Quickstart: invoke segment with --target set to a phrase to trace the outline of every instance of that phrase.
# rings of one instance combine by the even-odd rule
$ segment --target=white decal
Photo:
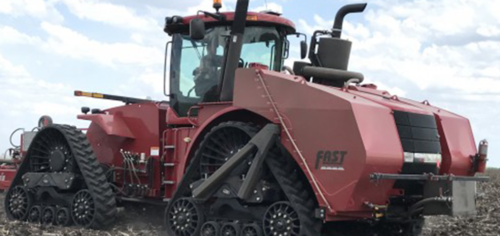
[[[161,155],[158,153],[160,152],[159,147],[151,147],[150,152],[150,156],[157,156]]]

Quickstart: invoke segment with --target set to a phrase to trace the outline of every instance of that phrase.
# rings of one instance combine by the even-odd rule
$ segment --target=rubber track
[[[187,194],[189,190],[189,186],[193,181],[193,177],[199,173],[199,167],[201,160],[200,150],[208,141],[208,137],[215,131],[224,127],[237,127],[243,130],[253,137],[259,130],[257,126],[246,123],[235,121],[226,121],[228,122],[223,122],[211,128],[210,131],[205,134],[195,153],[193,158],[191,159],[187,169],[173,196],[165,210],[163,220],[165,229],[169,235],[175,235],[175,233],[170,229],[167,217],[171,206],[172,206],[175,201],[183,197],[190,197]]]
[[[65,125],[52,125],[38,132],[40,133],[47,129],[55,129],[63,135],[68,143],[79,168],[80,172],[84,179],[87,187],[93,196],[96,209],[93,222],[87,227],[94,229],[104,229],[111,225],[114,221],[117,210],[116,209],[116,201],[110,185],[107,180],[104,172],[98,161],[86,136],[82,131],[73,126]],[[15,186],[22,184],[21,176],[30,171],[29,164],[29,158],[31,151],[28,149],[28,154],[21,164],[19,169],[9,190],[9,191]],[[41,137],[37,135],[32,141],[35,142]]]
[[[63,125],[53,125],[52,127],[57,129],[62,132],[68,142],[77,163],[80,171],[84,179],[88,189],[93,196],[95,207],[94,219],[89,228],[98,229],[103,229],[111,226],[114,222],[117,210],[115,197],[110,185],[107,180],[104,172],[99,163],[85,134],[80,130],[73,126]]]
[[[321,230],[322,222],[318,219],[314,218],[315,209],[317,206],[310,188],[306,188],[308,183],[305,183],[303,179],[299,177],[298,168],[297,164],[293,160],[292,158],[285,154],[276,147],[271,150],[269,155],[266,159],[266,163],[281,187],[293,208],[297,211],[301,224],[300,235],[309,236],[317,236],[321,235]]]
[[[316,236],[320,235],[321,227],[321,223],[318,219],[314,218],[314,213],[316,206],[313,196],[310,189],[306,187],[308,183],[304,183],[302,178],[299,178],[298,167],[295,161],[283,152],[276,144],[270,151],[266,159],[266,163],[294,209],[296,210],[299,215],[301,226],[300,234],[306,236]],[[231,126],[240,128],[253,136],[259,132],[259,127],[255,125],[242,122],[231,121],[222,123],[211,130],[206,137],[213,131],[224,126]]]
[[[299,176],[297,170],[298,166],[295,162],[280,150],[277,145],[270,150],[269,155],[266,159],[266,163],[291,204],[299,215],[300,221],[302,225],[300,234],[304,236],[319,236],[321,229],[321,221],[314,218],[314,213],[316,205],[311,191]],[[212,128],[204,137],[199,147],[202,147],[211,133],[225,126],[237,127],[245,131],[253,137],[260,129],[255,125],[247,123],[235,121],[228,121],[220,124]],[[198,170],[199,158],[199,152],[200,148],[198,148],[190,165],[186,172],[189,176],[184,176],[183,181],[173,198],[171,203],[183,195],[188,188],[187,179],[195,174],[195,170]]]

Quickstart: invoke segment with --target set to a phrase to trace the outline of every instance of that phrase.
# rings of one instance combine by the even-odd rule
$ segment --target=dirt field
[[[432,217],[428,218],[424,233],[424,236],[487,236],[500,235],[500,170],[490,170],[487,174],[493,178],[491,182],[479,185],[478,190],[479,195],[478,200],[478,215],[474,217],[464,218]],[[74,228],[65,228],[50,226],[35,225],[18,222],[11,222],[7,221],[3,208],[3,194],[0,194],[0,235],[19,236],[37,235],[44,236],[130,236],[163,235],[161,227],[161,220],[159,215],[140,215],[140,214],[121,211],[118,216],[118,224],[112,229],[108,231],[101,231],[85,230]]]

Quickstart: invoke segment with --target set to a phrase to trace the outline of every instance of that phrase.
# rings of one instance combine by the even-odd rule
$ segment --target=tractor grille
[[[435,119],[433,116],[410,113],[399,111],[394,111],[394,116],[404,152],[413,153],[441,153],[441,149],[438,131]]]
[[[408,174],[434,173],[438,173],[438,164],[441,160],[441,152],[440,139],[436,123],[434,116],[411,113],[399,111],[394,111],[394,116],[403,149],[405,153],[405,163],[402,172]],[[418,158],[422,157],[422,159],[416,159]]]

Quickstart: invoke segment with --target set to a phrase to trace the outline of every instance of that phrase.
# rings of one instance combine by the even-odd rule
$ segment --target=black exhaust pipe
[[[234,82],[236,69],[238,68],[240,58],[243,44],[243,38],[245,30],[247,14],[248,12],[249,0],[238,0],[236,7],[234,19],[228,44],[227,44],[224,57],[225,59],[222,71],[223,71],[221,87],[219,89],[220,101],[232,101],[233,97]]]
[[[340,8],[336,15],[334,23],[332,36],[338,38],[342,37],[341,36],[341,32],[343,27],[344,17],[349,14],[351,13],[355,13],[362,12],[364,11],[367,5],[367,3],[363,3],[359,4],[355,4],[345,5],[344,7]]]

